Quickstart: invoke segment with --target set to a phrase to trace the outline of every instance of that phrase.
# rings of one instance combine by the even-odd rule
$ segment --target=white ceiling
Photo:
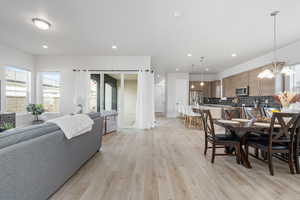
[[[294,0],[212,0],[93,0],[1,0],[0,7],[0,42],[36,55],[99,55],[152,56],[152,65],[162,71],[175,71],[176,67],[183,71],[192,71],[191,64],[199,65],[200,56],[205,56],[206,60],[204,68],[209,67],[211,72],[218,72],[247,60],[271,51],[272,47],[272,19],[269,15],[270,11],[281,10],[278,21],[279,30],[278,34],[280,47],[300,39],[300,0]],[[42,31],[35,28],[30,20],[34,17],[43,18],[51,22],[52,26],[50,31]],[[50,49],[42,49],[42,44],[47,44]],[[112,50],[111,45],[118,45],[118,50]],[[180,17],[175,17],[173,12],[179,12]],[[231,57],[231,53],[238,53],[236,58]],[[187,57],[187,53],[191,53],[193,57]],[[194,71],[199,71],[199,67],[195,67]]]

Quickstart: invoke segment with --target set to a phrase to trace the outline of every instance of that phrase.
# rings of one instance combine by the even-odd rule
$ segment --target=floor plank
[[[215,164],[210,164],[210,151],[206,158],[203,154],[203,132],[195,129],[185,129],[179,119],[170,119],[160,118],[159,127],[148,131],[133,130],[127,129],[104,137],[103,151],[97,154],[84,166],[55,194],[49,199],[54,200],[151,200],[214,200],[218,199],[231,200],[249,199],[254,200],[296,200],[300,199],[300,175],[291,175],[287,164],[275,159],[275,177],[270,176],[266,164],[251,158],[253,169],[247,169],[240,165],[237,165],[234,157],[216,157]]]

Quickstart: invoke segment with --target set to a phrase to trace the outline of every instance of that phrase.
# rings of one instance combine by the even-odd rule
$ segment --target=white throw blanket
[[[68,115],[51,120],[47,121],[47,123],[53,123],[60,127],[67,139],[70,139],[77,136],[81,135],[90,131],[91,131],[94,122],[90,117],[85,114],[78,114],[74,115]]]

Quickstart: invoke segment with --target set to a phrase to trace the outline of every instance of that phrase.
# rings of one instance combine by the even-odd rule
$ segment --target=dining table
[[[253,133],[261,135],[268,135],[270,127],[270,122],[257,122],[254,118],[253,120],[243,119],[233,119],[229,120],[218,119],[214,120],[214,124],[219,126],[225,128],[226,132],[226,134],[231,134],[231,135],[236,137],[240,142],[241,149],[240,147],[241,163],[247,168],[252,168],[251,164],[250,163],[246,154],[245,144],[249,135],[249,134]],[[275,128],[280,128],[280,125],[275,124]]]

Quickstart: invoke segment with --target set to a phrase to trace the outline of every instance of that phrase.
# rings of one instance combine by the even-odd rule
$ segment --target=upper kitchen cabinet
[[[204,81],[204,85],[202,86],[200,85],[201,81],[190,81],[190,91],[196,91],[201,92],[202,96],[205,97],[211,97],[211,82],[209,81]]]
[[[233,76],[227,77],[223,79],[223,96],[226,97],[236,97],[235,90],[238,88],[243,88],[249,86],[249,96],[270,96],[275,94],[275,79],[260,79],[257,77],[260,72],[265,69],[269,67],[271,65],[267,65],[256,69],[241,73]]]
[[[249,95],[252,96],[270,96],[275,94],[275,79],[260,79],[257,77],[260,72],[269,67],[269,65],[263,67],[249,71],[249,85],[250,91]]]
[[[221,80],[214,80],[216,81],[212,81],[211,84],[211,97],[216,98],[220,98],[221,96]]]
[[[226,97],[234,97],[235,95],[235,88],[234,81],[235,77],[233,76],[225,78],[223,80],[223,96]]]

